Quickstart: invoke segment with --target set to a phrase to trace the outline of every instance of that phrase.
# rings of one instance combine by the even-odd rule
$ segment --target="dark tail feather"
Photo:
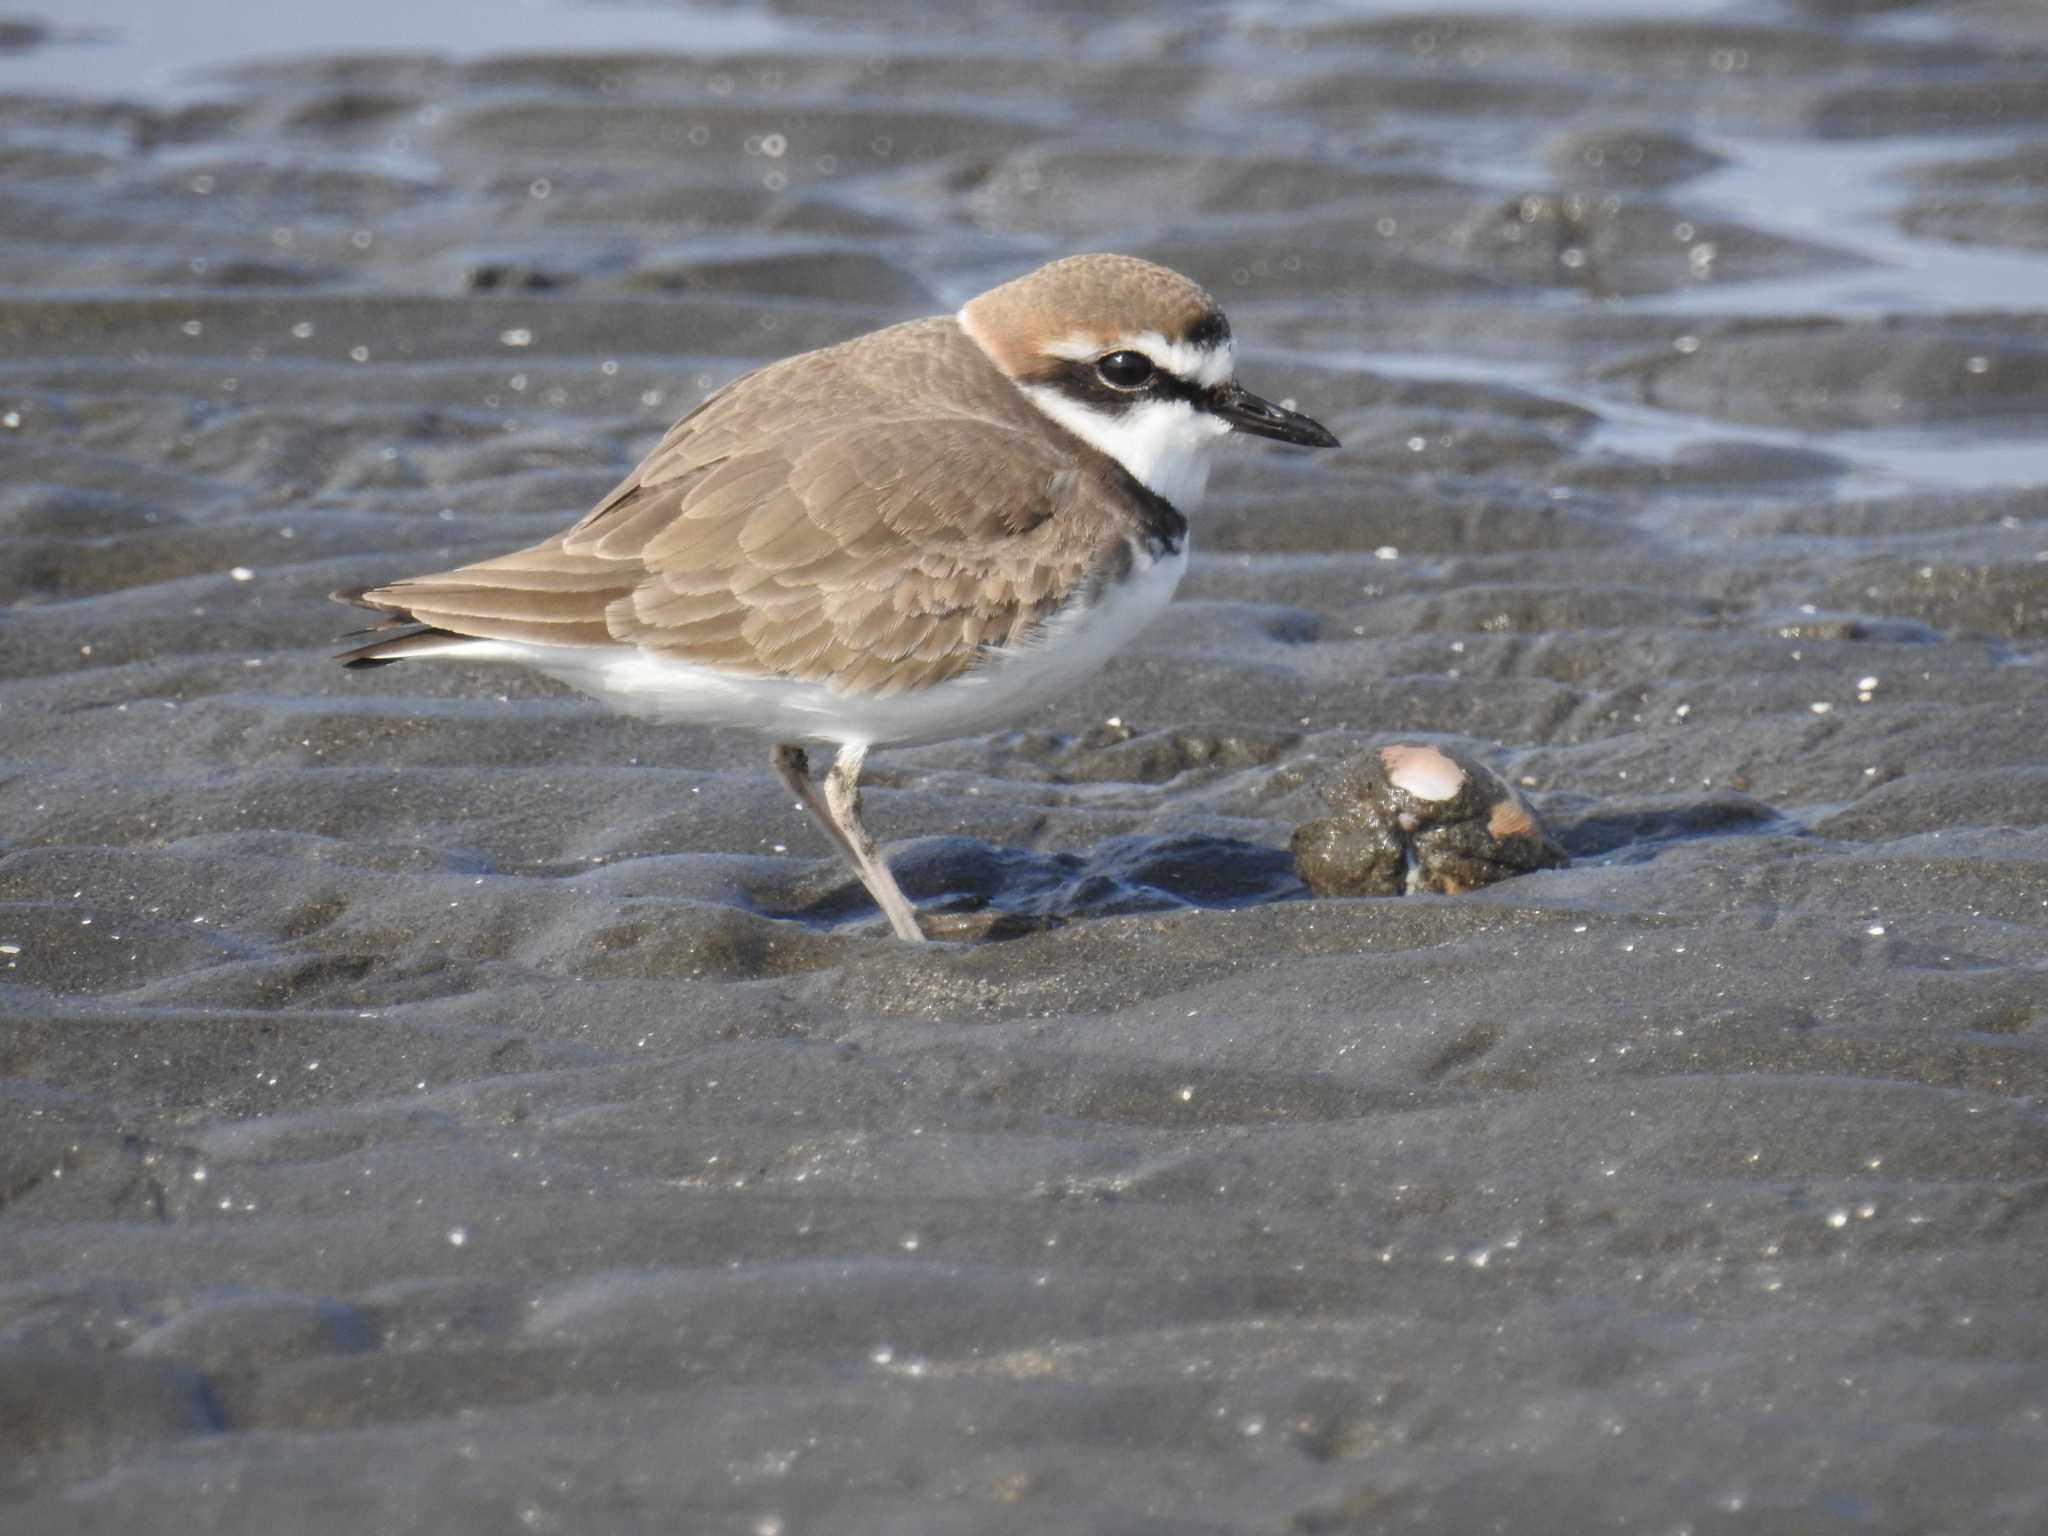
[[[392,623],[356,633],[375,634],[386,630],[403,629],[403,633],[391,634],[337,654],[335,658],[350,668],[366,668],[387,665],[419,654],[431,654],[442,649],[448,641],[468,638],[455,632],[424,625],[408,628],[406,619],[397,619]]]
[[[381,614],[381,622],[350,634],[378,636],[367,643],[336,654],[336,658],[351,669],[380,667],[422,653],[431,653],[447,640],[464,638],[452,632],[421,623],[402,605],[368,599],[365,594],[375,588],[366,586],[340,589],[330,594],[330,599]]]

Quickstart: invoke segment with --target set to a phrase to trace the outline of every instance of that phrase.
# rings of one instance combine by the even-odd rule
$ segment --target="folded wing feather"
[[[792,431],[766,443],[741,440],[714,411],[697,434],[688,419],[612,494],[572,529],[534,546],[453,570],[370,590],[362,600],[462,636],[554,645],[633,644],[654,653],[741,674],[823,681],[861,693],[894,693],[942,681],[972,666],[984,648],[1021,640],[1078,589],[1098,557],[1099,521],[1061,515],[1088,497],[1116,494],[1082,457],[1046,435],[971,416],[863,421]]]

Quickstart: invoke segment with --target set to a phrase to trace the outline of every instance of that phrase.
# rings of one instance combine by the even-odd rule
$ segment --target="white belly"
[[[743,726],[776,740],[883,746],[929,742],[965,735],[1050,700],[1097,670],[1150,623],[1167,604],[1186,569],[1186,545],[1172,555],[1151,559],[1137,551],[1130,575],[1090,607],[1069,609],[1055,618],[1031,643],[996,652],[968,672],[929,688],[881,699],[841,692],[824,683],[742,676],[682,661],[636,647],[552,647],[480,639],[456,644],[434,654],[521,662],[549,674],[627,713],[682,722]]]

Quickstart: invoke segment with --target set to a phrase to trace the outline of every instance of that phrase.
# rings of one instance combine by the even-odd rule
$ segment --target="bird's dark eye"
[[[1117,389],[1135,389],[1143,385],[1152,377],[1155,370],[1152,361],[1140,352],[1121,350],[1103,356],[1096,364],[1097,373],[1104,382]]]

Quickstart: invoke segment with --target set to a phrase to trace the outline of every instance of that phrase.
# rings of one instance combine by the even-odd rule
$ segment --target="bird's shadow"
[[[890,853],[890,868],[935,937],[1017,938],[1082,918],[1200,908],[1238,908],[1307,896],[1286,849],[1191,833],[1160,837],[1133,833],[1109,839],[1084,854],[1007,849],[966,836],[934,836],[895,846]],[[831,928],[875,910],[865,888],[849,876],[791,914],[809,924]]]

